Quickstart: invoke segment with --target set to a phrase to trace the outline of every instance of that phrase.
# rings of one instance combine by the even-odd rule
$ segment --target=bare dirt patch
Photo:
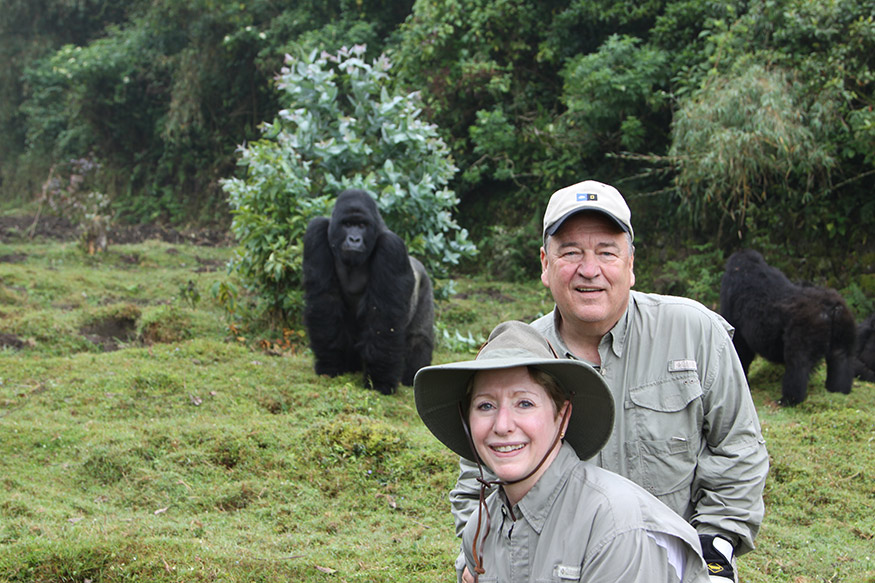
[[[0,348],[8,348],[19,349],[23,348],[26,344],[26,342],[18,337],[12,334],[4,333],[0,333]]]
[[[0,263],[21,263],[27,259],[27,255],[20,253],[14,253],[10,254],[0,255]]]

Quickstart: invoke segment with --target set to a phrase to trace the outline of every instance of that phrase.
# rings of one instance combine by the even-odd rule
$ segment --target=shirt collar
[[[606,336],[610,338],[611,343],[611,347],[615,355],[620,359],[623,355],[629,324],[629,315],[631,311],[631,307],[633,302],[633,295],[630,290],[629,302],[625,311],[614,327],[610,330]]]
[[[567,479],[567,475],[580,461],[572,447],[568,444],[563,442],[556,457],[544,473],[522,499],[513,510],[515,516],[524,518],[531,525],[532,529],[540,535],[552,507],[557,497],[562,490]],[[507,505],[507,499],[502,497],[503,502]]]
[[[621,317],[615,325],[603,338],[599,345],[609,341],[611,349],[618,358],[622,357],[629,325],[629,317],[630,309],[634,301],[632,292],[630,290],[629,300],[629,304]],[[582,360],[571,352],[561,337],[559,332],[560,328],[561,316],[558,306],[554,306],[553,317],[553,328],[555,339],[566,358],[577,360]]]

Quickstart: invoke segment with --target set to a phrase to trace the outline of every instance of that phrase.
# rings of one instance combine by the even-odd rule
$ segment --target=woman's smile
[[[519,444],[515,444],[501,445],[493,444],[488,447],[499,453],[510,453],[518,451],[522,449],[527,444],[521,443]]]

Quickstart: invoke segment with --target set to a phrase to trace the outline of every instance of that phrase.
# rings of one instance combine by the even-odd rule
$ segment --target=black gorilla
[[[859,378],[866,381],[875,382],[875,315],[871,315],[857,326],[857,347],[856,356],[854,360],[854,374]]]
[[[856,332],[854,318],[841,296],[833,289],[794,284],[779,270],[768,265],[760,253],[752,250],[743,250],[733,254],[727,262],[720,293],[720,310],[725,319],[736,328],[733,341],[746,374],[756,353],[772,362],[785,364],[780,404],[795,405],[805,400],[810,372],[819,360],[826,356],[827,369],[826,388],[832,392],[850,393],[853,381],[852,361]]]
[[[417,369],[430,364],[434,342],[433,333],[434,308],[431,282],[423,265],[408,254],[403,240],[387,228],[374,201],[368,193],[360,190],[346,190],[338,196],[331,218],[318,217],[311,220],[305,233],[303,262],[305,301],[304,318],[315,357],[314,367],[317,374],[335,375],[364,370],[366,385],[386,394],[394,393],[399,382],[411,386]]]

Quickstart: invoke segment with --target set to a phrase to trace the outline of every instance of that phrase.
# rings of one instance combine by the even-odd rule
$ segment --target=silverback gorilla
[[[399,382],[411,386],[417,369],[430,364],[434,342],[433,335],[434,308],[431,282],[423,265],[409,255],[401,238],[387,228],[372,197],[363,190],[346,190],[338,196],[331,218],[318,217],[311,220],[305,233],[303,263],[305,299],[304,318],[315,359],[314,372],[331,376],[364,370],[364,385],[385,394],[393,394]]]
[[[720,289],[720,313],[736,329],[733,341],[746,374],[755,355],[759,354],[769,361],[785,365],[780,404],[795,405],[805,400],[810,372],[820,359],[826,358],[827,369],[826,388],[832,392],[850,393],[853,381],[853,364],[856,327],[854,318],[841,296],[833,289],[794,284],[779,270],[767,264],[761,254],[752,250],[742,250],[733,254],[727,262]]]

